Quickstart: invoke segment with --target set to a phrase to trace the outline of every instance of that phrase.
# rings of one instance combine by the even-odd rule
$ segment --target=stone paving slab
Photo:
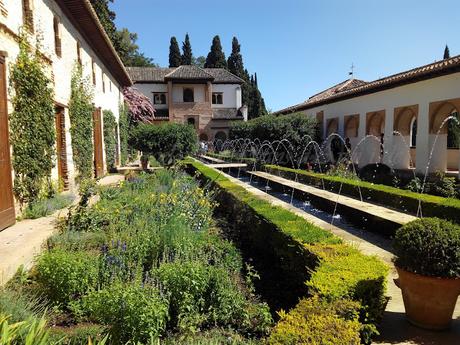
[[[32,266],[35,258],[43,249],[43,245],[49,237],[55,233],[55,227],[57,219],[66,215],[68,211],[68,207],[56,212],[49,216],[33,220],[29,219],[20,221],[8,228],[0,232],[0,286],[5,285],[17,271],[21,265],[28,269]],[[124,175],[109,175],[98,181],[98,185],[108,186],[109,185],[115,185],[124,180]]]
[[[209,167],[218,168],[216,169],[233,168],[247,168],[247,164],[243,163],[220,163],[218,164],[208,164]]]
[[[200,157],[206,160],[216,163],[225,163],[225,161],[217,158],[205,155],[200,155]]]
[[[317,188],[267,173],[258,171],[248,173],[256,176],[307,193],[347,207],[352,208],[376,217],[402,225],[414,220],[418,218],[406,213],[402,213],[385,207],[365,202],[352,198]]]

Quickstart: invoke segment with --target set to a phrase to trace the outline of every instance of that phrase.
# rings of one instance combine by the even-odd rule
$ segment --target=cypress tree
[[[178,43],[176,37],[172,36],[170,41],[169,54],[169,67],[177,67],[181,65],[182,59]]]
[[[223,52],[220,40],[220,38],[217,34],[213,39],[211,48],[206,60],[205,67],[208,68],[227,68],[227,63],[224,52]]]
[[[443,59],[448,59],[450,58],[450,54],[449,47],[448,48],[447,43],[445,47]]]
[[[191,65],[193,57],[191,45],[188,33],[187,33],[185,37],[185,40],[182,45],[182,65]]]
[[[236,37],[233,37],[232,44],[232,52],[228,59],[227,63],[228,67],[228,70],[235,75],[243,79],[244,79],[245,74],[242,55],[241,55],[240,51],[241,47]]]

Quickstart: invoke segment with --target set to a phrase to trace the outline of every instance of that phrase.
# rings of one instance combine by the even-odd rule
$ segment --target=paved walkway
[[[68,208],[56,211],[53,215],[33,220],[25,220],[18,222],[14,225],[0,232],[0,286],[5,285],[17,271],[21,265],[27,269],[31,267],[35,258],[41,251],[45,242],[55,231],[56,220],[61,217],[65,216],[68,212]],[[99,185],[114,185],[125,179],[123,175],[108,175],[98,182]]]
[[[243,163],[221,163],[217,164],[209,164],[208,166],[219,169],[230,168],[247,168],[247,164]]]
[[[338,204],[348,208],[352,208],[369,215],[384,219],[388,221],[402,225],[407,223],[416,219],[417,218],[406,213],[402,213],[385,207],[361,201],[360,200],[338,194],[297,182],[264,172],[259,171],[249,172],[249,173],[258,177],[286,186]]]
[[[375,339],[374,344],[387,345],[393,344],[410,345],[414,344],[421,345],[460,345],[460,299],[458,300],[454,314],[452,326],[450,330],[442,332],[427,331],[413,326],[406,320],[404,306],[402,299],[401,291],[396,286],[393,281],[397,274],[392,263],[393,254],[391,252],[391,240],[367,231],[357,231],[353,232],[339,228],[315,217],[283,201],[241,181],[227,174],[220,172],[224,176],[252,193],[274,205],[280,206],[302,217],[312,223],[330,231],[343,239],[350,244],[355,246],[365,254],[378,256],[392,268],[388,280],[388,289],[387,294],[390,298],[383,319],[381,326],[381,335]]]
[[[200,155],[200,157],[208,161],[215,163],[225,163],[225,161],[220,159],[205,155]]]

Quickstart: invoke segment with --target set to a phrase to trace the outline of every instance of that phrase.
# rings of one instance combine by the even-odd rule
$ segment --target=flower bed
[[[232,243],[222,238],[212,219],[213,203],[192,178],[182,173],[164,170],[152,175],[142,175],[122,184],[121,188],[104,188],[100,193],[100,201],[92,207],[78,206],[61,228],[61,233],[50,238],[47,251],[40,255],[29,279],[27,290],[45,297],[46,303],[53,311],[50,321],[58,326],[52,334],[49,344],[65,335],[70,343],[76,327],[90,324],[97,333],[88,335],[96,337],[101,333],[110,334],[110,344],[146,343],[171,336],[180,339],[206,331],[222,330],[223,334],[233,333],[244,341],[266,335],[273,321],[267,305],[258,301],[250,285],[242,275],[244,262]]]
[[[323,182],[326,189],[332,192],[337,192],[341,189],[341,194],[359,198],[359,188],[361,191],[363,200],[377,203],[405,212],[416,214],[420,200],[422,208],[423,216],[445,218],[460,223],[460,199],[448,198],[426,194],[422,194],[390,186],[375,184],[368,182],[306,171],[271,165],[265,165],[267,172],[293,180],[297,177],[297,181],[321,188],[323,187]]]
[[[187,161],[189,172],[198,172],[203,180],[213,185],[216,189],[221,212],[225,213],[235,223],[234,228],[239,229],[242,242],[248,244],[251,251],[265,257],[275,258],[275,268],[282,270],[284,280],[290,284],[285,293],[294,291],[296,300],[307,295],[316,295],[324,302],[331,302],[343,299],[350,299],[360,303],[359,314],[361,337],[364,342],[370,342],[370,336],[374,333],[383,313],[386,303],[385,292],[388,267],[376,257],[364,255],[356,249],[342,243],[340,239],[323,229],[309,223],[304,219],[280,207],[274,206],[268,202],[257,197],[220,174],[220,172],[194,160]],[[284,324],[282,319],[275,328],[276,339],[295,337],[294,330]],[[300,325],[303,320],[297,319],[295,308],[292,315]],[[326,340],[328,331],[324,330]],[[331,317],[338,317],[335,312]],[[356,338],[348,335],[351,340]],[[354,340],[348,344],[355,344]],[[350,328],[344,327],[348,332]]]

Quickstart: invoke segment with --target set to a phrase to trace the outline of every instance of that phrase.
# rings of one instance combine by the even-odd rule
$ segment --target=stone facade
[[[156,123],[160,124],[166,121],[173,121],[179,123],[188,123],[194,125],[201,140],[227,139],[231,121],[247,121],[247,107],[242,105],[241,94],[241,80],[227,71],[219,69],[203,69],[193,66],[181,66],[177,68],[127,68],[136,88],[150,100],[156,110]],[[155,99],[159,95],[164,95],[164,102],[157,103]],[[189,92],[193,95],[191,100],[186,98],[184,92]]]

